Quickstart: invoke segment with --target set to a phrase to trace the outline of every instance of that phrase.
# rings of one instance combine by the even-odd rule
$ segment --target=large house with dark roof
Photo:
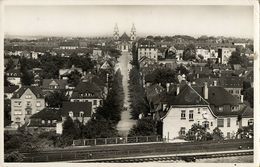
[[[154,61],[158,61],[158,50],[154,42],[150,40],[146,39],[140,39],[138,42],[138,49],[137,47],[138,53],[138,59],[139,61],[142,57],[146,57],[156,60]]]
[[[208,86],[206,82],[204,87],[192,86],[188,84],[179,91],[176,96],[171,96],[167,102],[166,113],[161,119],[163,123],[163,136],[166,140],[170,142],[176,139],[184,136],[193,124],[199,124],[205,127],[210,132],[217,127],[223,132],[225,138],[235,138],[237,130],[243,126],[247,126],[253,122],[253,109],[247,106],[241,101],[233,96],[227,91],[223,87],[213,86]]]
[[[80,82],[73,91],[73,92],[70,99],[71,102],[91,102],[92,106],[92,109],[94,113],[98,107],[103,104],[104,93],[101,87],[97,84],[93,82],[89,81],[85,82]]]
[[[38,87],[28,86],[22,86],[18,91],[14,92],[13,96],[11,99],[11,116],[12,126],[14,127],[18,127],[25,124],[28,124],[29,122],[30,117],[34,114],[39,112],[40,111],[45,108],[45,101],[42,90]]]
[[[43,79],[42,87],[43,91],[50,91],[52,92],[58,90],[65,90],[67,85],[68,85],[67,80],[57,79]]]

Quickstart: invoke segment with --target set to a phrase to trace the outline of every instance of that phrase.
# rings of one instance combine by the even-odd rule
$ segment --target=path
[[[129,105],[130,105],[128,101],[129,101],[128,83],[129,77],[129,71],[131,68],[130,60],[131,56],[129,52],[122,52],[122,54],[119,59],[118,68],[120,68],[121,72],[121,73],[123,76],[122,82],[123,82],[124,95],[125,97],[124,102],[124,106],[128,107],[127,108],[127,110],[123,110],[121,114],[121,122],[120,120],[117,126],[117,130],[118,130],[120,135],[125,137],[136,122],[135,120],[131,119],[131,116],[129,108],[130,108]]]

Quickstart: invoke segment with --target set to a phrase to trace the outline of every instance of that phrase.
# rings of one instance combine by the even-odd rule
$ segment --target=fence
[[[106,138],[88,139],[73,140],[73,146],[89,146],[102,145],[115,144],[119,144],[136,143],[154,142],[161,142],[164,140],[160,137],[162,136],[139,136],[135,137],[124,137]]]

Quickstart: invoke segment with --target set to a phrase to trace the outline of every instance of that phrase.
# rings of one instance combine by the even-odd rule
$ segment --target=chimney
[[[199,78],[199,73],[197,73],[197,78]]]
[[[170,90],[170,83],[166,83],[166,91],[169,92]]]
[[[213,82],[213,86],[217,86],[217,81],[215,79]]]
[[[207,82],[204,83],[203,91],[203,95],[205,99],[208,99],[208,89]]]
[[[180,86],[181,85],[177,84],[176,94],[177,96],[180,92]]]
[[[202,69],[204,68],[200,67],[200,71],[202,71]]]
[[[243,104],[244,96],[245,95],[240,95],[241,104],[242,102]]]

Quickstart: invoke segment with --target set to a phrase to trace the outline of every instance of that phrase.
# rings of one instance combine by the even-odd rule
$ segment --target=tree
[[[68,83],[73,85],[75,88],[79,83],[82,75],[76,70],[74,71],[72,71],[68,76]]]
[[[4,160],[6,162],[22,162],[25,157],[25,156],[18,151],[13,151],[13,152],[6,154],[5,153]]]
[[[186,140],[197,141],[202,141],[211,140],[212,138],[211,134],[208,132],[207,132],[206,128],[201,125],[195,123],[195,124],[192,125],[191,130],[190,128],[186,135]]]
[[[114,123],[110,121],[106,120],[102,118],[100,119],[92,119],[89,121],[87,123],[84,127],[83,125],[83,136],[86,138],[105,138],[114,137],[118,136],[118,132]]]
[[[10,124],[11,124],[11,100],[9,99],[5,99],[4,102],[4,126],[6,126]]]
[[[238,129],[236,136],[237,139],[239,135],[240,137],[240,138],[244,139],[249,138],[253,138],[254,135],[253,134],[254,132],[253,127],[254,129],[253,125],[248,125],[250,126],[243,127]]]
[[[253,88],[249,88],[245,90],[244,93],[244,99],[249,102],[250,105],[253,109],[254,105],[254,89]]]
[[[243,67],[247,67],[249,63],[249,61],[247,57],[243,54],[241,56],[241,52],[238,50],[237,50],[233,52],[232,53],[228,61],[228,63],[232,65],[237,64],[239,64]]]
[[[73,139],[76,139],[80,137],[80,129],[75,126],[74,122],[70,116],[67,116],[66,119],[63,124],[63,129],[61,139],[62,139],[62,143],[66,146],[68,146],[72,144]]]
[[[24,68],[21,68],[22,77],[21,78],[22,85],[29,86],[34,83],[34,77],[32,73],[33,72],[29,72],[28,69]]]
[[[50,107],[61,108],[63,101],[66,101],[67,99],[66,95],[65,97],[65,92],[63,91],[56,91],[52,92],[45,97],[45,100],[48,106]]]
[[[213,140],[224,140],[223,134],[221,130],[217,127],[214,129],[213,128],[212,136]]]
[[[152,118],[148,117],[142,119],[140,119],[137,121],[137,125],[134,125],[130,130],[128,136],[146,136],[157,135],[156,123]]]
[[[196,59],[196,48],[194,44],[190,44],[186,46],[183,53],[183,60],[188,61],[188,60],[192,60]]]
[[[186,77],[190,72],[182,63],[181,65],[176,68],[176,72],[181,74],[181,75],[185,74]]]

